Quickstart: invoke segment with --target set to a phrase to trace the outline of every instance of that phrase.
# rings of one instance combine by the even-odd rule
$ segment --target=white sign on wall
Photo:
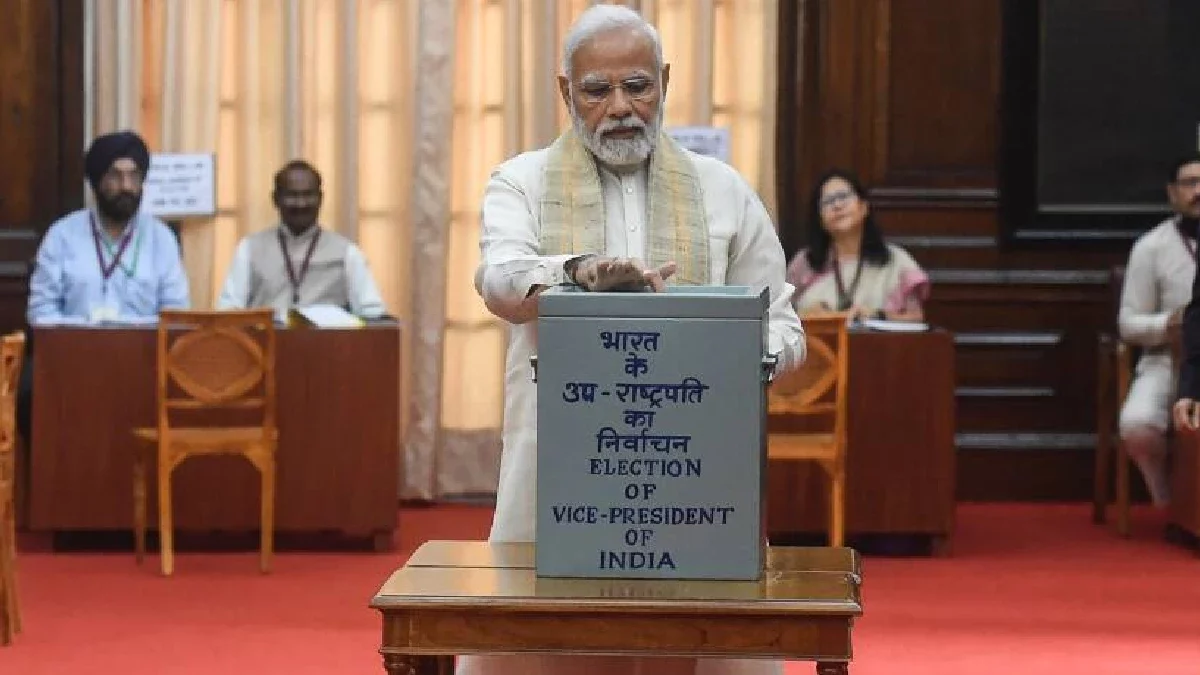
[[[210,217],[216,214],[215,155],[205,153],[156,153],[151,156],[151,165],[145,180],[142,207],[149,213],[164,220],[194,217]]]
[[[699,154],[716,158],[726,163],[730,162],[730,136],[728,128],[718,127],[692,126],[694,127],[677,127],[666,129],[672,138],[683,147]]]

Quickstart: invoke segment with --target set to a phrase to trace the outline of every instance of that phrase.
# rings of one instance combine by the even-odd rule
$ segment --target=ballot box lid
[[[767,288],[757,292],[746,286],[669,286],[665,292],[587,292],[576,286],[556,286],[543,292],[538,298],[539,318],[560,317],[678,318],[762,319],[769,309],[769,294]]]

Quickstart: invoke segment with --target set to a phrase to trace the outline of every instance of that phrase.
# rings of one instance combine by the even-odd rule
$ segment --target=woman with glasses
[[[797,311],[802,314],[836,311],[851,313],[856,320],[866,318],[917,322],[924,321],[923,303],[928,297],[930,284],[928,276],[906,251],[896,245],[887,243],[873,217],[863,189],[857,178],[848,171],[831,170],[817,181],[811,195],[808,240],[809,246],[796,254],[788,266],[788,281],[797,288],[794,300]]]

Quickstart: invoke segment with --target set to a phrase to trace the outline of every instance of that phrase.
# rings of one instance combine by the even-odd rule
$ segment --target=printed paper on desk
[[[884,332],[903,332],[907,333],[922,332],[930,330],[928,324],[920,322],[897,321],[874,319],[863,319],[861,322],[862,327],[872,330]]]
[[[156,326],[159,320],[157,315],[142,316],[116,315],[103,321],[103,323],[114,326]]]
[[[365,323],[362,319],[350,313],[341,307],[327,304],[294,307],[293,311],[305,322],[317,328],[361,328]]]

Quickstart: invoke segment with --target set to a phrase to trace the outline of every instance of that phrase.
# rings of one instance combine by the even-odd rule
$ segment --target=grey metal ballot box
[[[539,295],[538,346],[532,365],[537,388],[536,574],[542,577],[758,580],[764,566],[764,484],[766,473],[765,388],[772,362],[765,354],[769,296],[744,287],[671,287],[664,293],[589,293],[574,287],[556,287]]]

